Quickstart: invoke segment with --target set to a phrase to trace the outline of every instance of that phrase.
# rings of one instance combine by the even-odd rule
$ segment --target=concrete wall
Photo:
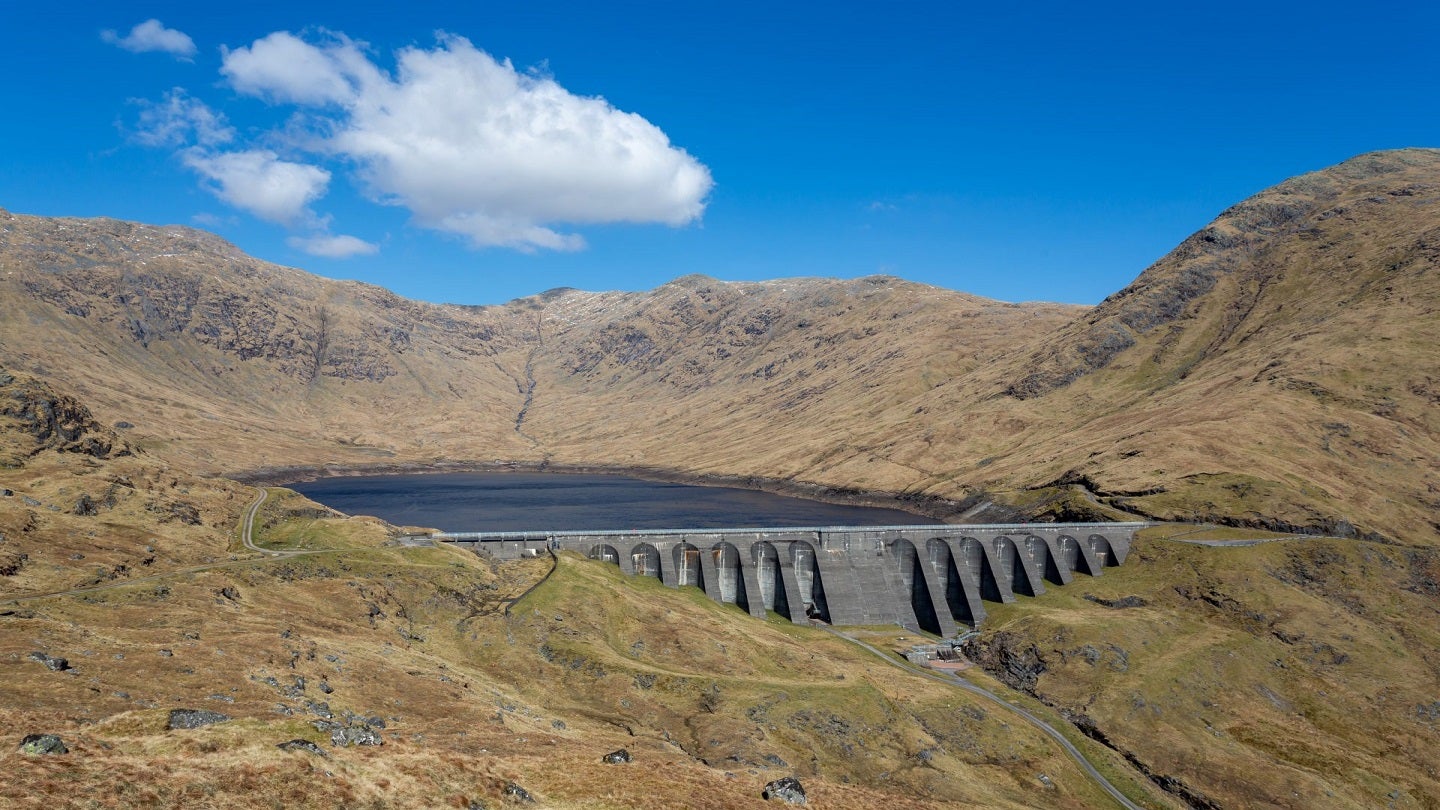
[[[1123,562],[1142,523],[963,525],[538,533],[445,533],[436,538],[509,560],[546,553],[547,549],[574,551],[593,559],[618,565],[626,574],[656,577],[670,587],[699,587],[716,601],[733,604],[760,618],[773,611],[795,622],[822,621],[838,625],[895,624],[948,637],[985,619],[984,601],[1013,602],[1017,595],[1038,596],[1050,585],[1068,585],[1076,571],[1093,577]]]

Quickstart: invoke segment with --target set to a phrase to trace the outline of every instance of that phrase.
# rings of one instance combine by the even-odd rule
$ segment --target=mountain
[[[471,307],[413,302],[366,284],[332,281],[250,259],[216,237],[186,228],[145,226],[111,220],[57,220],[6,214],[0,220],[0,346],[9,365],[62,380],[137,443],[198,470],[229,473],[270,467],[494,460],[669,467],[676,471],[781,478],[830,446],[836,432],[864,432],[863,414],[877,412],[998,357],[1021,334],[1055,329],[1083,308],[1051,304],[1006,304],[881,276],[851,282],[815,278],[743,284],[689,276],[647,293],[552,291],[497,307]],[[783,467],[756,458],[760,431],[773,448],[802,447]]]
[[[214,236],[184,228],[0,214],[0,725],[12,768],[0,787],[3,805],[498,807],[523,787],[547,807],[756,807],[766,781],[797,774],[818,806],[1111,807],[1061,748],[992,702],[892,667],[817,629],[755,619],[703,596],[570,557],[502,563],[453,549],[407,546],[381,521],[340,516],[281,488],[258,492],[216,472],[486,462],[647,467],[650,474],[790,487],[833,497],[897,497],[942,514],[1055,517],[1132,514],[1210,518],[1248,528],[1198,531],[1170,524],[1142,530],[1126,566],[993,609],[965,647],[968,682],[985,684],[1059,728],[1135,801],[1151,807],[1432,807],[1440,798],[1440,546],[1436,542],[1436,267],[1440,260],[1440,151],[1374,153],[1288,182],[1235,206],[1096,308],[1003,304],[887,278],[729,283],[689,276],[647,293],[553,291],[496,307],[435,306],[253,260]],[[170,728],[171,709],[211,709],[235,719],[197,728]],[[903,628],[848,628],[888,651],[917,641]],[[60,734],[69,755],[14,754],[30,734]],[[1252,527],[1315,529],[1346,537],[1274,538]],[[605,765],[600,755],[624,747],[635,762]]]
[[[1233,207],[1148,269],[1131,285],[1052,333],[967,376],[953,380],[920,398],[918,407],[956,415],[924,441],[897,429],[876,444],[886,453],[929,470],[944,470],[964,487],[1007,493],[1015,499],[1046,484],[1135,513],[1169,519],[1202,519],[1283,529],[1305,527],[1342,535],[1371,533],[1429,545],[1440,539],[1440,416],[1436,369],[1440,367],[1440,151],[1415,149],[1371,154],[1281,184]]]
[[[251,259],[212,235],[184,228],[0,214],[0,348],[8,365],[65,383],[135,444],[195,470],[229,474],[289,468],[499,462],[650,469],[652,473],[871,499],[895,496],[938,515],[1076,517],[1128,514],[1436,543],[1440,510],[1436,246],[1440,237],[1440,151],[1414,149],[1370,154],[1281,184],[1231,208],[1098,307],[1002,303],[885,277],[729,283],[691,275],[646,293],[552,291],[499,306],[473,307],[412,302],[368,285],[328,280]]]

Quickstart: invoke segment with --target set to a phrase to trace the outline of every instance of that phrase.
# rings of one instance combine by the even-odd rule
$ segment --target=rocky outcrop
[[[531,793],[523,787],[513,782],[508,782],[502,790],[502,797],[509,802],[520,804],[530,804],[536,802]]]
[[[322,757],[329,757],[326,752],[313,742],[298,738],[277,744],[277,748],[287,751],[299,751],[308,753]]]
[[[766,800],[777,800],[789,804],[807,804],[807,798],[804,788],[798,779],[792,776],[788,776],[769,782],[765,786],[761,796]]]
[[[229,716],[221,713],[208,710],[196,709],[175,709],[170,711],[167,723],[167,729],[172,730],[193,729],[230,720]]]
[[[23,738],[19,747],[21,753],[27,755],[49,755],[68,754],[69,750],[60,737],[52,734],[30,734]]]
[[[70,670],[71,666],[68,660],[64,657],[52,656],[40,651],[34,651],[29,654],[29,658],[34,661],[41,663],[47,668],[53,671],[63,671]]]
[[[46,449],[82,454],[98,458],[127,455],[133,452],[112,430],[103,426],[94,419],[89,409],[72,397],[57,393],[46,384],[36,380],[19,378],[0,369],[0,417],[5,417],[12,427],[11,435],[23,435],[33,440],[26,455],[32,455]]]
[[[622,764],[629,763],[633,760],[627,749],[622,748],[606,754],[602,756],[601,761],[606,764]]]
[[[379,746],[384,744],[382,734],[367,723],[361,723],[331,728],[330,737],[332,744],[338,747],[363,746]]]
[[[1019,635],[1003,631],[990,635],[973,638],[965,644],[964,651],[967,656],[1010,687],[1033,695],[1039,679],[1048,669],[1041,650],[1033,643]]]

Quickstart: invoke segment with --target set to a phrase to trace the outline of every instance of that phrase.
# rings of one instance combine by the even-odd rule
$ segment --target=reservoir
[[[416,526],[451,531],[549,531],[934,524],[936,520],[898,510],[832,504],[750,490],[647,481],[618,475],[553,473],[491,472],[338,477],[287,485],[311,499],[347,514],[376,516],[396,526]]]

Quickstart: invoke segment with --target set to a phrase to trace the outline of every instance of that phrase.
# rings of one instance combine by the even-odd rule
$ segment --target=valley
[[[962,689],[896,669],[821,629],[766,618],[569,554],[507,563],[457,548],[400,546],[407,528],[338,513],[271,483],[315,476],[414,470],[624,471],[659,480],[713,483],[907,510],[950,522],[1181,521],[1141,530],[1124,566],[988,610],[961,676],[1044,718],[1139,807],[1434,807],[1440,804],[1440,371],[1440,149],[1375,152],[1288,181],[1233,206],[1096,307],[994,301],[888,277],[726,282],[692,274],[648,292],[551,291],[491,307],[428,303],[255,260],[219,238],[187,227],[0,214],[0,716],[9,732],[0,802],[15,806],[212,806],[494,807],[517,800],[516,785],[548,807],[761,807],[767,782],[798,775],[816,807],[1115,807],[1053,739]],[[923,638],[894,626],[841,628],[890,655]],[[32,757],[15,749],[29,733],[59,734],[70,754]],[[172,709],[215,710],[231,719],[195,728],[169,728]],[[624,747],[634,761],[610,765],[600,756]],[[313,743],[321,753],[276,748],[290,739]]]

